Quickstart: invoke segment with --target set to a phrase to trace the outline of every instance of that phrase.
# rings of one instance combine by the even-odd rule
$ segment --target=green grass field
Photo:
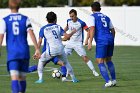
[[[87,66],[82,60],[75,52],[70,56],[68,58],[70,62],[73,67],[75,73],[77,77],[80,81],[79,83],[65,82],[61,82],[61,80],[59,79],[53,79],[51,76],[51,71],[44,71],[44,83],[40,84],[36,84],[34,83],[38,78],[37,73],[32,73],[28,74],[27,79],[27,92],[25,93],[140,93],[140,47],[126,46],[116,46],[115,49],[113,59],[116,69],[116,74],[118,83],[116,87],[109,88],[103,89],[102,86],[104,85],[104,81],[101,76],[97,77],[95,77],[93,76],[91,71],[89,70]],[[0,58],[0,93],[11,93],[10,86],[10,79],[7,72],[6,67],[6,51],[4,47],[2,49],[2,55]],[[99,73],[99,71],[97,64],[93,61],[95,60],[94,54],[94,51],[95,47],[93,47],[92,51],[87,51],[87,54],[89,57],[94,63],[96,69]],[[54,67],[58,68],[60,66],[57,66],[52,63],[51,63],[46,66],[47,67]],[[35,61],[31,59],[31,65],[37,64],[37,61]],[[33,54],[33,47],[31,47],[31,54]],[[49,70],[49,68],[45,68],[45,70]]]

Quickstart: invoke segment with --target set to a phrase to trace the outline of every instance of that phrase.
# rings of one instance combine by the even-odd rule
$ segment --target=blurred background
[[[21,0],[23,1],[22,6],[23,7],[39,7],[37,6],[46,7],[56,7],[71,6],[77,6],[75,7],[79,6],[77,7],[84,6],[88,6],[94,1],[99,1],[102,5],[109,6],[120,6],[124,5],[131,6],[140,6],[140,0]],[[0,8],[6,8],[7,6],[7,4],[8,0],[0,0]]]
[[[140,0],[20,0],[22,1],[20,10],[18,11],[21,13],[28,16],[30,19],[32,23],[36,35],[38,38],[38,33],[40,29],[43,25],[47,24],[45,17],[46,17],[47,12],[53,11],[57,14],[58,20],[57,18],[57,23],[63,27],[63,29],[66,25],[67,19],[69,19],[69,12],[72,8],[77,10],[79,18],[87,23],[88,23],[88,18],[91,13],[92,15],[92,12],[90,6],[93,1],[98,1],[101,3],[102,7],[102,8],[101,12],[105,14],[110,17],[112,21],[117,33],[116,32],[115,44],[117,45],[136,46],[140,46],[140,33],[139,29],[140,15],[140,9],[139,4],[140,6]],[[10,12],[8,8],[8,0],[0,0],[0,18],[2,18],[9,14]],[[29,44],[32,45],[30,38],[29,39]],[[85,31],[85,35],[86,37],[86,33]],[[5,41],[3,44],[5,45]],[[94,41],[93,44],[94,45],[95,45]]]

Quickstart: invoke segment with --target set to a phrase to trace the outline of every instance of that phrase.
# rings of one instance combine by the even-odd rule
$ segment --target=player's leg
[[[25,93],[26,91],[26,74],[28,71],[29,64],[29,60],[20,60],[20,66],[19,79],[19,93]]]
[[[86,55],[86,52],[83,46],[83,45],[80,44],[80,45],[75,46],[74,49],[77,53],[78,55],[82,57],[83,60],[87,65],[92,72],[93,72],[94,76],[99,76],[99,75],[96,71],[92,62]]]
[[[64,49],[66,56],[67,54],[67,56],[72,54],[72,48],[68,48],[66,45]]]
[[[29,67],[28,71],[29,73],[32,72],[37,71],[38,66],[36,65],[32,65],[34,66]],[[51,59],[49,60],[45,62],[44,61],[43,67],[45,67],[47,63],[48,63],[54,59]]]
[[[19,91],[19,81],[18,83],[19,77],[19,61],[18,63],[15,59],[14,61],[10,61],[7,63],[7,67],[11,77],[11,87],[12,93],[18,93]]]
[[[39,79],[34,83],[42,83],[43,81],[43,70],[44,66],[43,68],[44,62],[47,62],[45,61],[50,60],[52,57],[46,52],[44,52],[41,56],[40,60],[39,58],[38,66],[37,70]]]
[[[65,66],[63,61],[62,63],[62,61],[57,58],[59,57],[53,57],[51,61],[56,65],[60,65],[61,66],[60,70],[62,75],[62,77],[66,77],[67,71],[67,70]]]
[[[36,71],[37,71],[37,65],[32,65],[34,66],[29,67],[28,72],[30,73]]]
[[[98,66],[100,70],[100,72],[102,76],[105,81],[106,82],[105,87],[110,87],[112,84],[109,77],[108,71],[104,63],[105,61],[105,59],[107,55],[107,46],[105,45],[96,45],[96,61],[98,62]]]
[[[112,83],[114,87],[115,86],[117,82],[116,83],[116,78],[115,67],[112,61],[113,52],[114,48],[114,45],[109,45],[108,48],[107,54],[108,56],[105,61],[106,61],[106,63],[108,67],[108,69],[110,73],[112,79]]]
[[[78,82],[78,81],[75,76],[73,70],[73,69],[69,62],[65,53],[64,51],[61,56],[58,56],[60,59],[61,60],[63,61],[66,67],[67,71],[70,75],[72,79],[73,82]]]

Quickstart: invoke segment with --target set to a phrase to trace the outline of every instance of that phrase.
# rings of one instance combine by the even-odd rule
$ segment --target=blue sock
[[[115,69],[114,65],[112,61],[110,61],[106,63],[108,67],[108,69],[110,73],[112,80],[116,80]]]
[[[12,80],[11,83],[12,93],[18,93],[19,91],[19,85],[18,80]]]
[[[98,63],[98,66],[100,70],[100,72],[102,76],[106,82],[107,84],[110,79],[108,74],[107,69],[104,63],[100,63],[99,65]]]
[[[37,65],[35,65],[30,67],[29,67],[28,71],[29,73],[32,72],[37,71]]]
[[[62,77],[66,77],[67,70],[65,66],[61,66],[61,69]]]
[[[26,81],[19,81],[19,92],[25,93],[26,89]]]

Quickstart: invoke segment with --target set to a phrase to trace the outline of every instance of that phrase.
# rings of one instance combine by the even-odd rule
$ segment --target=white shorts
[[[71,55],[73,50],[75,50],[79,56],[86,56],[86,52],[82,43],[80,42],[76,43],[78,42],[72,42],[74,43],[68,42],[65,47],[65,49],[64,47],[66,55]]]

